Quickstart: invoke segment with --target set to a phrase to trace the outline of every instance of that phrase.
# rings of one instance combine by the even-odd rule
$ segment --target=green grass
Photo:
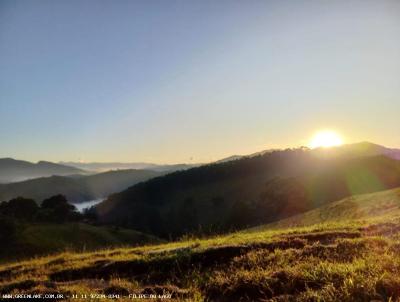
[[[371,219],[386,216],[400,215],[400,188],[386,191],[368,194],[358,195],[342,199],[342,200],[330,203],[322,207],[273,223],[267,225],[254,228],[251,230],[256,231],[264,229],[274,229],[312,225],[323,223],[325,224],[330,223],[367,219],[371,222]]]
[[[65,223],[63,224],[31,224],[19,225],[17,230],[16,239],[1,246],[0,251],[1,262],[30,257],[33,255],[44,255],[68,250],[78,252],[86,251],[91,251],[102,248],[141,245],[148,243],[159,243],[160,241],[155,237],[131,230],[119,228],[94,226],[82,223]]]
[[[348,207],[340,207],[346,200],[332,204],[333,210],[326,207],[302,215],[301,223],[297,223],[300,217],[277,224],[216,237],[200,239],[192,238],[170,243],[137,247],[106,249],[93,252],[76,253],[69,251],[50,256],[0,265],[0,293],[35,293],[58,292],[66,295],[91,293],[106,294],[121,294],[121,300],[132,301],[124,296],[130,293],[171,293],[175,300],[204,301],[400,301],[400,218],[397,189],[376,194],[356,196],[351,201],[358,205],[350,211]],[[331,214],[328,219],[321,219],[321,214]]]

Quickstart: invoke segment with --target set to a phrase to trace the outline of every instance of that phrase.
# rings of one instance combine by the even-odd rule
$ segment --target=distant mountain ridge
[[[137,183],[155,177],[165,174],[164,172],[159,172],[147,170],[120,170],[118,171],[112,171],[86,176],[76,176],[71,177],[65,176],[54,176],[37,178],[20,182],[5,184],[0,184],[0,201],[7,201],[13,198],[19,197],[32,198],[38,202],[55,195],[61,194],[66,196],[69,201],[77,203],[106,197],[111,194],[124,190]]]
[[[54,175],[63,176],[75,174],[87,174],[87,172],[83,170],[78,168],[54,163],[46,161],[40,161],[37,163],[32,163],[27,161],[12,159],[14,158],[0,158],[0,183],[6,183],[22,181],[35,178],[42,177],[46,177]]]
[[[126,163],[120,162],[60,162],[58,163],[60,164],[98,173],[112,170],[129,169],[151,170],[161,172],[170,172],[180,170],[184,170],[201,165],[202,164],[172,164],[166,165],[149,163],[139,162]]]

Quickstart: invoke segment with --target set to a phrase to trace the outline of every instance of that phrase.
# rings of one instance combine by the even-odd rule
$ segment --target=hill
[[[66,223],[62,224],[22,224],[18,226],[18,230],[13,240],[9,240],[7,244],[3,244],[0,249],[0,258],[2,262],[7,261],[25,258],[31,258],[35,256],[52,254],[68,250],[78,252],[95,250],[113,247],[132,246],[160,242],[160,240],[155,237],[131,230],[109,227],[99,227],[81,223]]]
[[[64,176],[67,175],[79,174],[83,174],[88,173],[81,169],[76,168],[44,161],[41,161],[35,164],[30,162],[12,159],[13,158],[0,158],[0,183],[7,183],[21,181],[41,177],[46,177],[54,175]]]
[[[69,177],[55,176],[35,179],[9,184],[0,184],[0,201],[4,201],[21,196],[34,199],[39,202],[51,196],[59,194],[65,195],[69,201],[76,203],[105,197],[110,194],[124,190],[132,185],[145,180],[162,175],[162,173],[153,171],[143,170],[120,170],[116,171],[111,171],[88,176],[79,176]]]
[[[101,222],[114,223],[168,238],[198,231],[205,232],[225,232],[230,230],[263,224],[279,220],[320,206],[326,203],[352,195],[380,191],[400,186],[400,162],[385,156],[348,156],[323,157],[315,154],[314,150],[301,148],[269,152],[258,156],[244,158],[217,164],[213,164],[173,173],[139,184],[112,196],[96,207]]]
[[[106,301],[116,297],[121,301],[131,301],[129,294],[160,297],[170,296],[177,301],[304,301],[400,301],[400,279],[397,271],[400,266],[400,223],[398,198],[396,197],[397,208],[387,211],[387,204],[392,204],[392,199],[400,190],[370,196],[355,196],[356,203],[363,209],[372,209],[374,204],[377,212],[371,212],[360,220],[354,218],[302,227],[253,229],[227,235],[201,239],[184,240],[167,244],[129,248],[120,248],[87,253],[76,253],[68,252],[23,262],[0,265],[0,294],[22,293],[27,294],[53,292],[63,294],[66,299],[70,299],[72,294],[94,294],[102,296]],[[345,218],[353,217],[349,211]]]

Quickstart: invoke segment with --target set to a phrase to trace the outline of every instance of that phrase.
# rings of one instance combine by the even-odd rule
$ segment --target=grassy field
[[[213,238],[198,239],[190,238],[177,242],[132,248],[119,248],[83,253],[64,252],[56,255],[0,265],[0,293],[61,293],[70,301],[73,294],[78,296],[74,301],[89,301],[81,298],[81,294],[109,297],[119,295],[120,300],[133,301],[128,298],[128,294],[157,295],[171,294],[174,300],[203,301],[400,301],[400,220],[398,199],[399,191],[394,190],[380,193],[353,197],[352,201],[357,204],[357,214],[345,206],[327,219],[321,217],[321,213],[332,213],[328,206],[276,224]],[[335,207],[347,203],[348,199],[329,205]]]
[[[132,230],[119,228],[94,226],[88,224],[80,223],[46,224],[40,224],[22,224],[18,226],[17,231],[16,238],[9,242],[4,243],[0,248],[0,263],[21,259],[34,255],[47,255],[51,253],[60,252],[68,250],[76,252],[91,251],[107,247],[117,247],[148,244],[162,242],[155,237]]]

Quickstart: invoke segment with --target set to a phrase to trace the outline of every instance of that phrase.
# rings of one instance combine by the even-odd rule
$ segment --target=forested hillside
[[[96,210],[101,222],[117,224],[166,237],[199,232],[222,232],[279,220],[317,207],[329,202],[351,195],[378,191],[400,186],[400,163],[385,156],[337,157],[324,158],[316,155],[308,149],[292,149],[294,150],[275,151],[258,156],[222,163],[209,165],[171,174],[141,183],[122,192],[111,196],[104,202],[98,205]]]

